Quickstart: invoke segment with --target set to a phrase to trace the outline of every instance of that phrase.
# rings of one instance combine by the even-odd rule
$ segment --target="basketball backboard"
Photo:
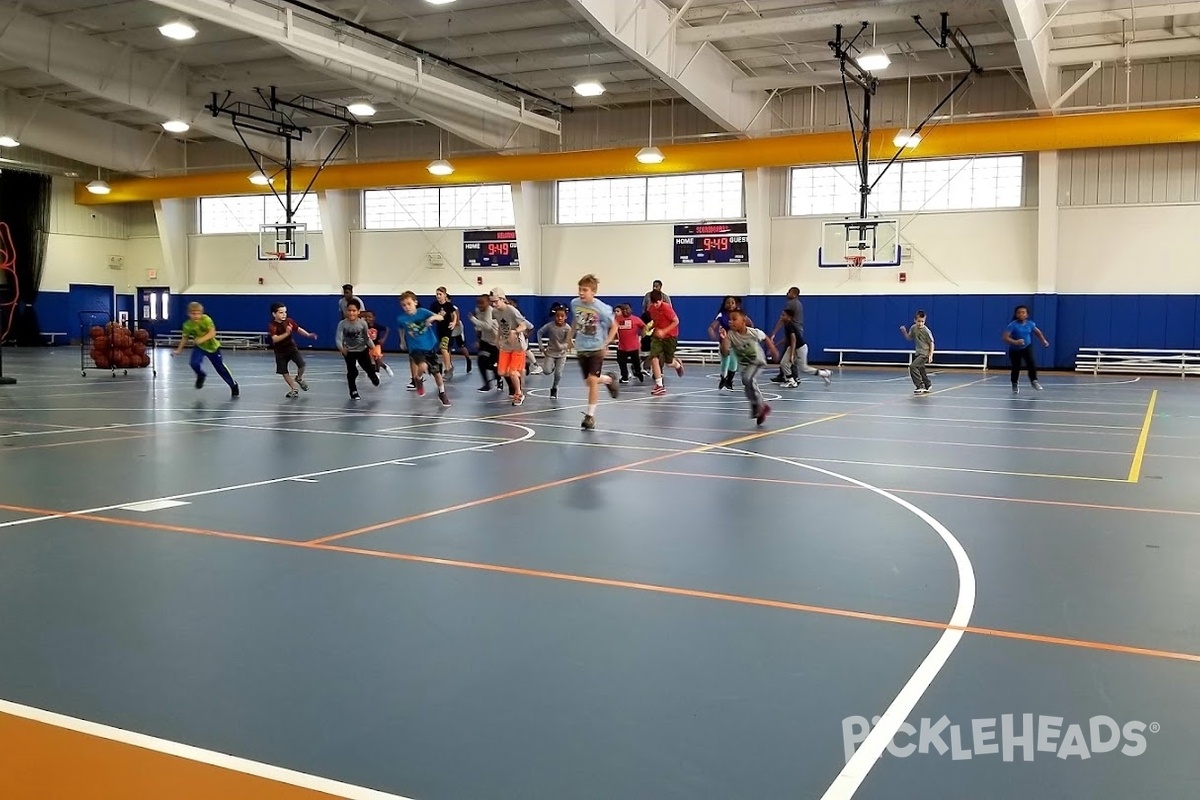
[[[896,219],[860,218],[823,222],[821,246],[818,253],[818,266],[823,267],[847,267],[847,256],[864,256],[863,267],[895,267],[901,265],[901,249],[899,235],[899,225]]]
[[[310,251],[307,241],[307,225],[303,223],[275,223],[261,225],[257,256],[259,261],[290,260],[307,261]]]

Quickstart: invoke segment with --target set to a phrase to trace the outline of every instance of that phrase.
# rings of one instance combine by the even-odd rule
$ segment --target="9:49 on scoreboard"
[[[703,223],[674,225],[674,265],[700,264],[748,264],[749,258],[747,223],[743,222],[726,223]]]

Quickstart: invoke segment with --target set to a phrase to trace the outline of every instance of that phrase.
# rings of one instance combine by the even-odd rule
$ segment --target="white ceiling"
[[[839,65],[828,43],[840,21],[851,38],[869,21],[857,43],[883,47],[893,61],[879,76],[884,81],[962,72],[966,64],[955,48],[941,49],[912,19],[914,14],[936,36],[942,11],[949,12],[949,26],[965,34],[983,68],[1008,71],[1026,85],[1038,108],[1050,109],[1061,92],[1058,71],[1066,66],[1200,56],[1200,3],[992,0],[805,2],[801,0],[458,0],[442,6],[419,0],[307,0],[312,5],[446,59],[522,88],[525,94],[424,58],[421,92],[407,73],[418,66],[412,51],[318,17],[282,0],[0,0],[0,127],[20,131],[23,143],[84,162],[129,172],[183,170],[185,156],[177,136],[163,136],[158,123],[177,115],[192,123],[188,144],[238,142],[228,123],[203,111],[213,92],[253,99],[253,89],[277,86],[286,97],[302,94],[339,104],[368,96],[380,108],[375,125],[432,124],[485,150],[537,149],[557,140],[557,124],[571,116],[555,107],[609,109],[669,99],[693,104],[720,129],[736,134],[760,132],[760,110],[791,91],[840,83]],[[162,37],[159,24],[188,16],[200,33],[183,44]],[[290,6],[310,46],[290,39],[271,22]],[[571,88],[582,77],[599,78],[608,90],[599,98],[580,98]],[[307,144],[301,158],[319,157],[331,138]],[[302,114],[299,121],[317,127],[331,122]],[[251,143],[269,150],[270,136]]]

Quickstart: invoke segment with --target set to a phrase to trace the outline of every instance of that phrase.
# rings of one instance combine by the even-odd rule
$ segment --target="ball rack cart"
[[[105,312],[80,312],[80,331],[81,376],[86,377],[88,369],[109,370],[114,378],[119,368],[123,375],[128,375],[129,369],[150,369],[154,378],[158,375],[153,355],[155,340],[152,328],[144,323],[135,323],[133,328],[112,321],[111,316]]]

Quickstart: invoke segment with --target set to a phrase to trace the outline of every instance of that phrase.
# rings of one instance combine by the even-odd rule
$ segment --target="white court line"
[[[285,427],[241,425],[209,422],[194,424],[221,428],[281,432],[333,435],[406,441],[447,442],[463,443],[468,442],[488,442],[494,444],[504,444],[514,441],[500,437],[487,437],[482,435],[458,434],[439,435],[418,433],[409,435],[380,432],[342,431],[322,429],[290,428]]]
[[[300,478],[316,478],[378,467],[380,462],[370,462],[336,468],[231,485],[133,502],[150,502],[158,500],[179,500],[277,484]],[[522,436],[512,439],[405,457],[403,461],[410,462],[466,452],[483,451],[524,441],[536,436],[532,428],[515,423],[498,420],[494,423],[524,431]],[[118,509],[131,503],[128,501],[111,505],[4,522],[0,522],[0,528],[5,528],[64,518],[74,515],[95,514]]]
[[[821,800],[850,800],[902,725],[955,650],[971,620],[976,597],[976,581],[972,563],[963,546],[946,527],[930,514],[889,491],[857,479],[795,460],[743,449],[623,431],[610,431],[615,434],[668,441],[730,452],[769,460],[816,472],[858,486],[896,504],[913,514],[936,532],[950,550],[958,573],[959,587],[954,608],[946,627],[933,647],[880,717],[879,721],[823,795]]]
[[[183,424],[212,424],[219,421],[243,419],[263,419],[263,414],[252,416],[239,414],[195,419],[168,419],[156,420],[134,423],[109,423],[97,426],[60,429],[46,431],[14,432],[0,435],[0,439],[13,438],[24,438],[32,436],[61,435],[88,432],[102,432],[160,425]],[[318,419],[335,418],[339,415],[329,414]],[[263,412],[267,414],[288,412]]]
[[[411,800],[404,797],[245,759],[151,736],[6,701],[0,699],[0,712],[13,716],[95,737],[104,739],[272,781],[352,800]]]

